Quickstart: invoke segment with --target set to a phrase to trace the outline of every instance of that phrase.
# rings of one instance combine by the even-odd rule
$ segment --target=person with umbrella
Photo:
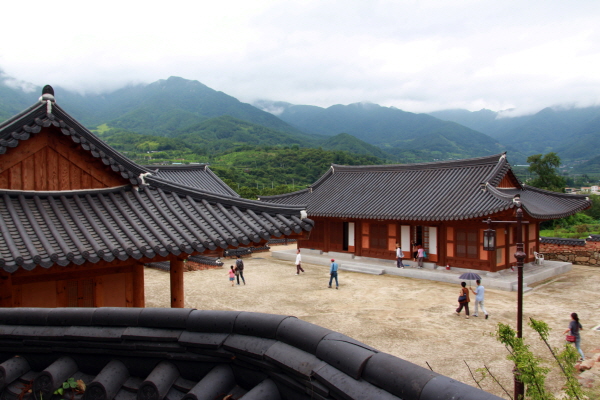
[[[469,292],[467,288],[466,290],[466,282],[461,282],[461,290],[459,294],[458,303],[459,301],[459,306],[456,310],[456,315],[459,316],[461,311],[462,311],[463,307],[465,308],[466,319],[469,319],[469,301],[470,303]]]
[[[485,319],[488,319],[489,315],[485,308],[484,307],[484,293],[485,289],[483,285],[481,285],[481,279],[476,279],[477,287],[474,291],[471,287],[471,291],[476,295],[475,302],[475,310],[473,315],[474,317],[478,317],[478,306],[480,306],[485,315]]]

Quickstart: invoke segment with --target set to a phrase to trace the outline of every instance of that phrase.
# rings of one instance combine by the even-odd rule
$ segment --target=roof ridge
[[[362,170],[384,172],[388,170],[392,172],[400,170],[427,169],[431,168],[438,169],[446,167],[451,168],[455,168],[458,166],[462,166],[466,167],[475,165],[488,164],[492,162],[498,162],[506,153],[496,154],[496,155],[473,158],[469,159],[436,161],[420,163],[400,164],[359,165],[355,166],[350,165],[332,164],[332,168],[337,172],[343,172],[355,170],[359,171]]]
[[[208,163],[197,163],[197,164],[167,165],[141,165],[150,170],[156,169],[157,171],[164,170],[192,170],[203,169],[203,170],[207,169],[210,164]]]

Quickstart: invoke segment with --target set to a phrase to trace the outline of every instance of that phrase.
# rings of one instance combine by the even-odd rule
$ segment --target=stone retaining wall
[[[540,253],[544,254],[544,259],[568,262],[575,264],[583,265],[600,266],[600,235],[591,235],[585,239],[570,239],[566,238],[540,237]]]

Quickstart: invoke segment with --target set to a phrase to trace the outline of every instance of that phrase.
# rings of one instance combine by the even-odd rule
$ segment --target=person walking
[[[245,279],[243,275],[244,268],[244,264],[242,259],[240,255],[238,255],[236,261],[236,268],[235,268],[237,280],[237,283],[239,286],[240,282],[240,276],[245,286]]]
[[[300,272],[305,272],[301,266],[301,253],[300,249],[297,249],[297,254],[295,263],[297,268],[296,276],[297,274],[298,276]]]
[[[230,269],[228,272],[229,278],[229,280],[231,283],[232,288],[234,286],[235,274],[235,270],[233,264],[232,266],[231,264]]]
[[[404,268],[403,262],[402,261],[403,256],[404,258],[404,254],[399,244],[400,243],[396,243],[396,252],[397,268]]]
[[[466,286],[466,282],[461,282],[461,289],[459,294],[458,303],[459,301],[459,306],[456,310],[456,315],[459,316],[464,306],[466,317],[466,319],[469,319],[469,304],[470,300],[468,288],[467,290]]]
[[[417,257],[418,269],[422,269],[423,268],[424,250],[424,249],[420,244],[417,248]]]
[[[332,281],[335,277],[336,287],[337,290],[339,285],[338,280],[338,264],[336,263],[334,259],[331,259],[330,273],[329,288],[332,288]]]
[[[580,335],[580,330],[583,328],[581,324],[577,313],[571,313],[571,320],[569,324],[569,328],[563,332],[566,336],[568,334],[574,337],[574,341],[569,340],[569,337],[567,337],[567,341],[574,343],[575,346],[581,357],[579,361],[583,361],[585,358],[583,351],[581,350],[580,343],[581,340]]]
[[[485,319],[488,319],[489,315],[484,306],[484,295],[485,289],[480,280],[476,280],[477,286],[477,287],[474,291],[471,287],[471,291],[475,294],[476,294],[475,303],[475,310],[473,315],[474,317],[478,317],[478,306],[482,308],[481,309],[485,315]]]

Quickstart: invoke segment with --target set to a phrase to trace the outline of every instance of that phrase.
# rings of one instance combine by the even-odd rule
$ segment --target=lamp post
[[[516,215],[517,232],[516,237],[516,251],[514,255],[517,261],[518,281],[517,315],[517,337],[522,339],[523,295],[523,266],[526,255],[524,251],[524,247],[522,235],[522,225],[523,211],[521,207],[520,197],[515,197],[513,200],[517,206]],[[515,375],[514,384],[514,396],[516,400],[524,399],[524,384],[518,378],[519,371],[517,370]]]
[[[524,261],[527,255],[524,251],[524,247],[522,231],[523,224],[527,224],[529,221],[523,221],[523,211],[521,207],[520,195],[514,195],[513,201],[516,207],[516,221],[493,221],[489,218],[483,221],[489,226],[493,223],[516,223],[516,251],[514,255],[517,262],[518,279],[517,298],[517,338],[522,338],[523,300],[523,269]],[[496,239],[495,230],[490,228],[484,231],[484,250],[491,251],[495,251]],[[519,371],[515,367],[514,382],[514,400],[522,400],[524,397],[524,384],[518,379]]]

